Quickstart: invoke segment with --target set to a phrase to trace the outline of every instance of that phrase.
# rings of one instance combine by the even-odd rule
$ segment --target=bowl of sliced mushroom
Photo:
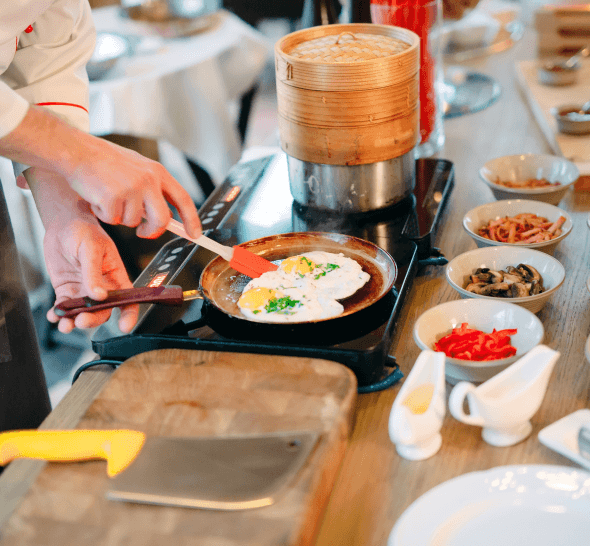
[[[563,283],[565,278],[565,269],[559,261],[546,253],[532,249],[509,246],[482,247],[461,254],[450,261],[446,267],[446,280],[464,298],[503,299],[521,306],[534,313],[539,312]]]

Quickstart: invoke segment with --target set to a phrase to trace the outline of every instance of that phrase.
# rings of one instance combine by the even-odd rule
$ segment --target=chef
[[[85,66],[95,47],[95,33],[88,0],[12,0],[0,2],[0,161],[11,160],[20,186],[30,188],[45,230],[44,253],[48,273],[56,295],[56,303],[72,297],[87,296],[104,300],[108,290],[132,286],[115,245],[97,221],[134,227],[139,237],[154,238],[163,233],[171,215],[169,204],[176,208],[189,234],[197,238],[201,230],[196,209],[188,193],[161,165],[134,152],[88,134],[88,81]],[[48,397],[26,292],[24,288],[11,226],[3,193],[0,189],[0,430],[37,427],[49,410]],[[109,311],[80,314],[74,319],[59,319],[51,309],[47,319],[58,324],[59,330],[67,334],[74,328],[93,328],[106,321],[110,315]],[[137,321],[138,306],[122,308],[119,325],[122,332],[129,332]]]

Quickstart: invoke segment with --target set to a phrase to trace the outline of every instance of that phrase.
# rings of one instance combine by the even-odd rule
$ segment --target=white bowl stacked
[[[463,322],[474,328],[490,334],[494,329],[499,330],[517,328],[517,333],[511,337],[511,343],[517,350],[516,354],[510,358],[488,361],[467,361],[446,356],[445,372],[447,381],[454,384],[460,381],[467,381],[478,383],[485,381],[506,368],[544,340],[544,329],[542,323],[534,314],[523,307],[498,299],[461,299],[440,304],[424,312],[415,323],[413,332],[414,340],[421,350],[433,350],[435,342],[451,333],[451,329],[460,327]]]
[[[567,212],[553,205],[539,201],[517,199],[497,201],[485,204],[471,210],[463,217],[463,227],[475,241],[478,247],[501,246],[506,245],[539,250],[547,253],[552,254],[558,244],[570,234],[573,226],[571,217]],[[565,222],[561,228],[561,235],[548,241],[527,244],[517,243],[510,244],[485,238],[477,234],[480,228],[487,225],[490,220],[498,219],[504,217],[512,217],[521,213],[532,213],[545,218],[554,223],[561,216],[565,217]]]
[[[446,280],[463,298],[470,298],[486,300],[500,300],[519,305],[534,313],[538,313],[563,283],[565,278],[565,269],[559,261],[546,253],[531,249],[513,245],[511,246],[499,246],[479,248],[459,255],[450,261],[446,267]],[[536,295],[513,298],[501,298],[476,294],[465,289],[476,269],[485,267],[497,271],[505,271],[508,266],[518,267],[519,264],[524,264],[534,267],[541,275],[545,291]]]
[[[521,154],[499,157],[486,162],[479,171],[479,176],[491,189],[496,199],[500,200],[509,199],[525,199],[542,201],[550,204],[557,205],[579,177],[579,171],[574,163],[562,157],[538,154]],[[524,186],[525,182],[531,179],[544,179],[550,182],[560,182],[559,186],[548,186],[533,188]],[[498,180],[504,181],[519,185],[519,187],[508,187],[497,183]]]

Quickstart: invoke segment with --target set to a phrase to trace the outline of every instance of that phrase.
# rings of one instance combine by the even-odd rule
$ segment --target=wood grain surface
[[[154,506],[109,501],[104,498],[109,481],[104,460],[67,464],[50,463],[41,471],[27,495],[2,530],[2,545],[61,546],[72,544],[112,545],[201,544],[246,545],[311,545],[345,450],[351,424],[352,410],[356,396],[356,378],[350,370],[337,363],[313,359],[167,349],[140,354],[123,363],[95,398],[76,428],[87,429],[111,429],[126,428],[144,431],[149,436],[212,437],[294,430],[317,430],[323,433],[317,446],[288,492],[272,506],[254,510],[225,512]]]
[[[590,192],[572,191],[558,205],[572,215],[574,227],[571,235],[557,247],[553,256],[564,265],[566,275],[564,283],[550,303],[537,315],[545,328],[545,344],[561,353],[552,375],[544,401],[532,420],[533,432],[526,440],[512,447],[492,447],[483,441],[480,428],[457,422],[448,412],[441,431],[443,442],[441,450],[429,460],[413,462],[400,458],[388,436],[387,419],[400,385],[382,392],[359,396],[355,412],[355,424],[345,458],[326,511],[316,546],[384,546],[395,523],[410,504],[438,484],[465,473],[503,465],[522,464],[553,464],[579,468],[576,464],[542,445],[536,436],[542,428],[579,409],[590,407],[590,365],[584,357],[584,343],[590,332],[590,295],[585,286],[590,273],[590,230],[586,222],[590,213]],[[524,39],[509,51],[464,63],[467,68],[493,76],[502,87],[502,95],[495,104],[477,113],[445,120],[446,144],[438,156],[454,161],[456,181],[444,215],[443,228],[437,235],[435,243],[449,260],[461,253],[477,247],[462,228],[463,215],[472,208],[494,200],[491,190],[478,178],[478,170],[487,160],[504,155],[523,153],[552,153],[515,79],[515,63],[535,55],[535,34],[529,31]],[[426,310],[440,303],[460,298],[445,280],[444,269],[432,266],[422,270],[413,284],[400,316],[391,349],[404,373],[409,373],[419,353],[411,335],[415,320]],[[447,396],[452,387],[447,383]]]

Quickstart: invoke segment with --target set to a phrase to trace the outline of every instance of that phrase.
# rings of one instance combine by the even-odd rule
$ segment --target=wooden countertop
[[[590,407],[590,367],[584,357],[584,344],[590,329],[590,295],[585,286],[589,275],[590,233],[586,221],[590,212],[590,193],[577,191],[569,194],[559,205],[571,214],[574,224],[573,232],[557,249],[554,255],[566,268],[566,279],[558,294],[538,315],[546,329],[544,343],[561,353],[541,408],[532,419],[534,430],[530,437],[518,445],[502,448],[489,446],[481,438],[481,429],[459,423],[448,414],[442,429],[443,448],[427,461],[411,462],[400,458],[388,436],[387,421],[399,384],[385,391],[358,396],[351,439],[315,541],[316,546],[384,546],[394,524],[405,509],[417,498],[437,484],[464,473],[507,464],[545,463],[578,467],[574,463],[543,446],[536,436],[542,428],[578,409]],[[494,199],[491,192],[478,178],[477,171],[487,159],[519,152],[550,153],[550,149],[515,81],[513,63],[535,56],[534,37],[530,33],[510,50],[484,58],[473,60],[463,65],[496,77],[502,88],[502,96],[495,104],[481,112],[445,121],[446,145],[439,157],[454,161],[456,180],[436,243],[448,258],[474,248],[475,244],[462,228],[461,221],[465,211]],[[458,297],[444,279],[444,268],[431,266],[420,272],[401,312],[391,351],[396,357],[404,374],[408,374],[419,352],[411,336],[416,318],[429,307]],[[105,367],[84,373],[44,424],[42,428],[73,428],[112,373]],[[11,465],[0,478],[0,525],[19,503],[40,470],[39,463],[19,460],[20,465]]]

